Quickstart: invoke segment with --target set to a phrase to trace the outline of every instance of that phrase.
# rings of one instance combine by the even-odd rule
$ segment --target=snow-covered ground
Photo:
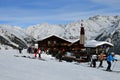
[[[105,70],[107,65],[105,60],[104,64],[103,62],[104,68],[98,68],[100,69],[88,67],[89,66],[88,63],[83,63],[75,64],[75,62],[70,63],[68,62],[62,61],[64,62],[60,62],[56,60],[52,57],[50,55],[42,54],[42,58],[46,59],[46,61],[44,61],[36,59],[32,59],[20,57],[16,57],[13,55],[23,56],[21,55],[26,55],[35,56],[26,53],[26,50],[24,50],[22,54],[19,54],[19,52],[15,50],[0,50],[0,80],[119,80],[120,76],[120,66],[120,61],[118,61],[117,61],[115,66],[113,70],[116,71],[118,71],[119,73],[115,72],[107,72],[102,70]],[[120,60],[120,56],[118,56],[116,57]],[[115,63],[115,61],[112,65],[112,68]],[[100,62],[97,62],[97,66],[99,63]]]

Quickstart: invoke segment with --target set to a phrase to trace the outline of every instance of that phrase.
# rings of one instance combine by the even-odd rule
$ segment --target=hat
[[[112,52],[110,53],[113,55],[116,53]]]

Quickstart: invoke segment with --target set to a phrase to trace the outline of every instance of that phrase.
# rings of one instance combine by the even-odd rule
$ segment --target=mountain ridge
[[[34,36],[34,38],[36,38],[37,40],[38,36],[42,36],[42,34],[46,35],[53,34],[58,34],[60,36],[68,38],[73,37],[79,38],[80,34],[79,35],[80,31],[80,27],[81,23],[83,23],[85,30],[86,34],[86,38],[88,38],[88,40],[91,39],[95,39],[96,36],[102,33],[105,31],[108,33],[109,31],[112,32],[113,32],[112,30],[116,30],[114,29],[118,26],[114,26],[117,24],[118,20],[120,20],[120,16],[101,16],[97,15],[97,16],[90,17],[89,19],[82,21],[84,20],[79,20],[75,22],[74,22],[64,25],[60,26],[62,25],[51,25],[47,23],[35,25],[33,26],[31,26],[26,29],[28,33]],[[94,35],[92,34],[95,33]],[[88,36],[93,36],[91,37]],[[111,28],[111,31],[110,30]],[[100,32],[101,30],[101,33]]]
[[[119,36],[118,36],[120,32],[120,17],[119,15],[111,16],[105,16],[95,15],[97,16],[90,17],[86,20],[81,20],[75,21],[65,25],[52,25],[47,23],[39,24],[31,26],[29,26],[29,27],[25,29],[20,29],[19,27],[15,27],[20,30],[21,30],[20,34],[21,33],[22,34],[16,35],[19,39],[19,36],[21,40],[24,41],[23,37],[21,38],[22,35],[26,35],[27,33],[29,35],[26,39],[30,37],[34,37],[30,39],[33,40],[33,38],[37,40],[43,39],[42,38],[50,35],[54,35],[54,34],[59,36],[67,40],[75,41],[76,40],[80,38],[80,28],[81,23],[82,23],[85,29],[85,32],[86,40],[90,40],[94,39],[102,41],[108,41],[112,43],[116,46],[120,47],[120,45],[117,45],[116,45],[119,41],[120,42],[120,40],[119,40],[118,39],[116,44],[116,38],[119,39]],[[119,51],[118,48],[116,51]],[[15,32],[15,35],[17,32],[19,31]],[[115,48],[114,49],[115,52]]]

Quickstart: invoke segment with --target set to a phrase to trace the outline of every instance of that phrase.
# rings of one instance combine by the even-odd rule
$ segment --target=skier
[[[56,55],[56,58],[60,59],[59,60],[60,63],[62,60],[62,51],[60,49]]]
[[[30,47],[32,46],[28,47],[27,51],[29,54],[32,53],[32,47]]]
[[[19,53],[21,54],[23,49],[20,47],[19,48]]]
[[[99,56],[99,59],[100,63],[98,67],[103,67],[103,66],[102,63],[103,65],[103,60],[105,60],[105,55],[103,50],[102,52]]]
[[[65,55],[65,49],[63,47],[62,51],[62,55]]]
[[[39,56],[40,59],[41,57],[41,49],[39,47],[37,52]]]
[[[115,54],[113,51],[112,53],[110,53],[107,57],[107,63],[108,65],[106,71],[112,71],[111,68],[111,63],[112,61],[116,61],[118,60],[114,58]]]
[[[97,55],[95,54],[93,54],[91,58],[91,62],[90,67],[94,67],[95,69],[96,65]]]
[[[35,48],[34,51],[35,59],[37,56],[37,48]]]

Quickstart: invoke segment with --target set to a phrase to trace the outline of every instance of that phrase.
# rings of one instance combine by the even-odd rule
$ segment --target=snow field
[[[105,69],[106,69],[107,65],[105,60],[103,64],[104,66],[104,68],[98,68],[100,69],[88,67],[89,66],[88,63],[80,63],[76,65],[75,62],[69,63],[71,62],[64,62],[66,61],[59,62],[55,59],[49,55],[47,55],[43,53],[42,56],[43,59],[46,59],[46,61],[44,61],[36,59],[32,59],[21,57],[15,57],[14,55],[22,56],[23,55],[28,55],[32,56],[34,55],[27,54],[25,49],[22,54],[19,54],[19,52],[15,50],[1,50],[0,53],[0,80],[119,80],[120,76],[120,73],[112,72],[107,72],[102,70]],[[117,60],[116,65],[113,70],[116,71],[120,71],[120,61],[118,61]],[[120,59],[120,56],[118,56],[116,57]],[[97,66],[99,63],[100,62],[97,62]],[[113,65],[115,63],[114,61]]]

